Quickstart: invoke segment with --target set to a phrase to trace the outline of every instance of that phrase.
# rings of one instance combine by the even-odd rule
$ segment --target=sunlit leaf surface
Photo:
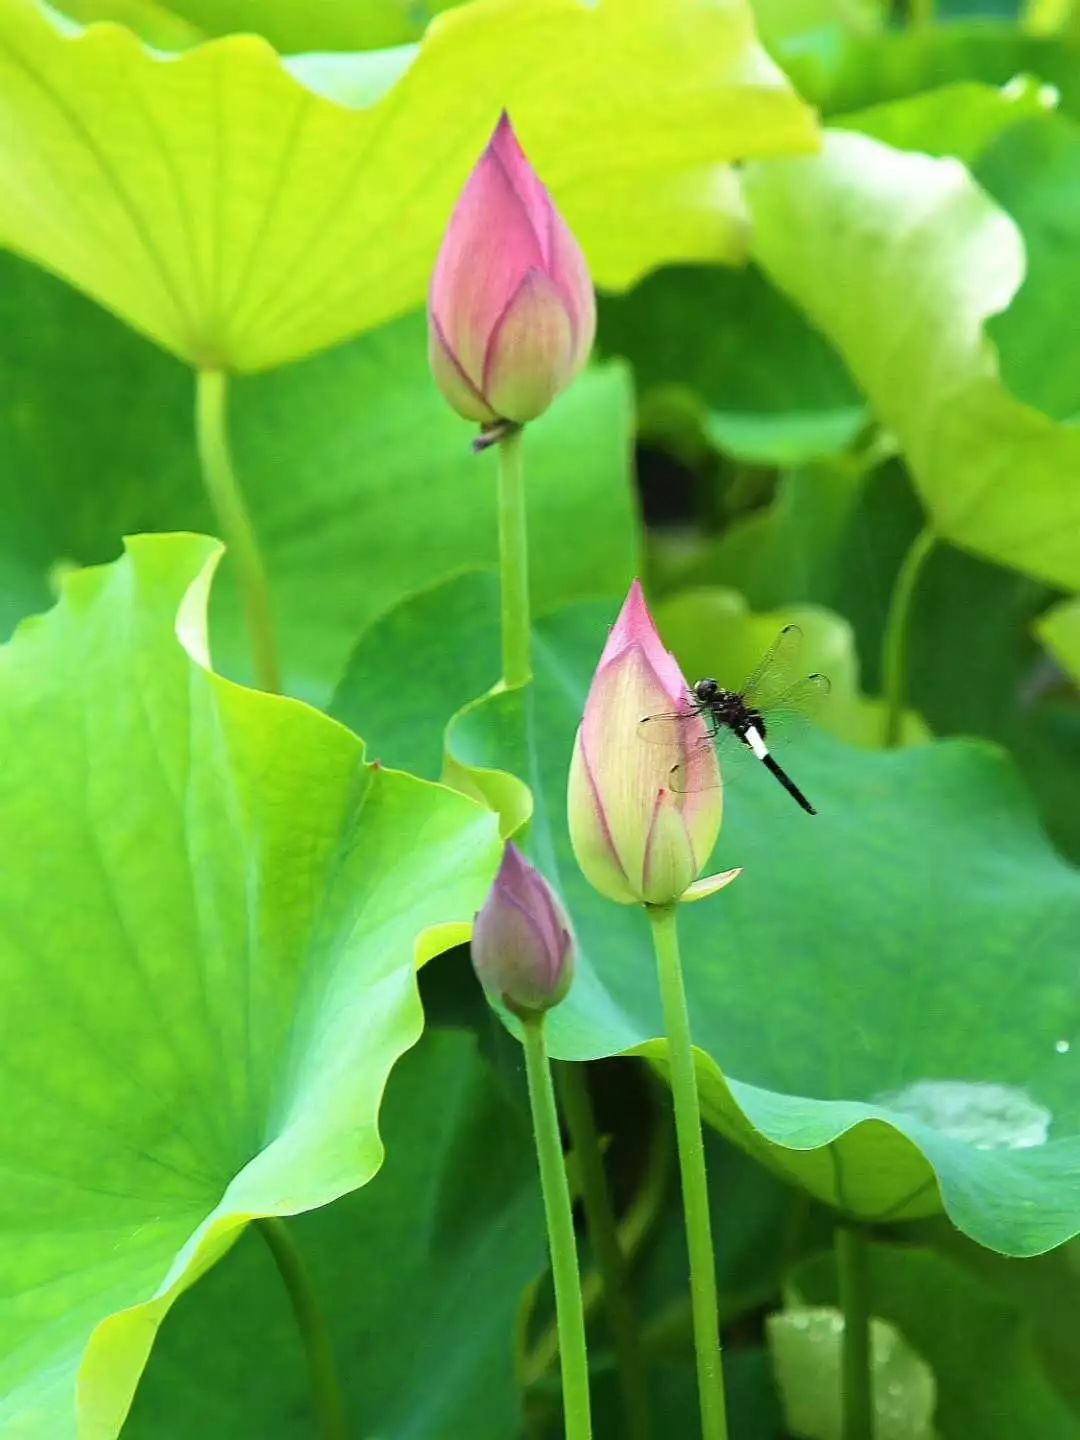
[[[103,1440],[117,1434],[159,1323],[180,1292],[230,1247],[249,1217],[316,1208],[364,1184],[381,1165],[377,1112],[389,1069],[421,1031],[416,960],[462,939],[499,859],[493,818],[447,790],[367,767],[354,736],[301,704],[244,690],[216,677],[181,646],[177,626],[196,657],[203,651],[206,595],[218,546],[191,536],[137,539],[117,564],[71,575],[58,608],[26,624],[0,653],[0,826],[8,839],[0,880],[0,987],[4,991],[0,1141],[5,1239],[0,1255],[0,1432],[24,1440]]]
[[[233,35],[170,58],[148,50],[124,27],[100,23],[75,34],[58,26],[34,0],[3,0],[0,4],[0,124],[9,138],[0,155],[0,238],[72,282],[193,365],[257,371],[294,359],[401,313],[422,300],[449,210],[504,105],[510,107],[521,141],[581,239],[598,283],[622,286],[663,259],[733,257],[744,250],[744,218],[725,161],[811,147],[814,119],[756,41],[746,0],[676,0],[659,7],[646,0],[511,0],[465,6],[437,18],[417,51],[364,52],[337,62],[309,56],[286,65],[263,38]]]
[[[1076,683],[1080,685],[1080,600],[1072,600],[1053,607],[1041,621],[1038,628],[1042,639]]]
[[[837,346],[882,422],[895,433],[936,531],[960,546],[1065,587],[1080,587],[1080,432],[1057,424],[1012,396],[1000,379],[996,352],[984,334],[985,321],[1008,305],[1024,278],[1023,246],[1014,222],[989,200],[958,161],[901,152],[859,134],[829,133],[821,157],[757,167],[747,182],[756,224],[755,252],[762,266]]]

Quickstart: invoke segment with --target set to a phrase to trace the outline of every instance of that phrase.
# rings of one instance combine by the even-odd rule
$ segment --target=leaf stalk
[[[307,1360],[312,1400],[322,1440],[346,1440],[345,1408],[330,1336],[303,1259],[285,1220],[279,1217],[265,1217],[255,1222],[274,1259],[291,1303]]]
[[[543,1012],[522,1017],[521,1027],[531,1109],[549,1243],[559,1339],[562,1382],[565,1440],[591,1440],[590,1392],[584,1316],[570,1193],[559,1127],[551,1068],[545,1040],[545,1016]]]
[[[563,1062],[557,1066],[563,1110],[578,1167],[581,1195],[593,1256],[601,1282],[606,1315],[617,1367],[627,1440],[648,1440],[652,1432],[646,1369],[643,1362],[637,1318],[629,1288],[626,1260],[620,1244],[615,1215],[600,1148],[585,1065]]]
[[[677,906],[645,906],[652,930],[668,1046],[668,1059],[675,1116],[689,1262],[691,1299],[703,1440],[728,1440],[724,1380],[720,1344],[716,1275],[699,1096],[677,932]]]
[[[840,1300],[843,1316],[841,1368],[842,1384],[842,1440],[873,1440],[874,1422],[871,1373],[869,1256],[866,1237],[860,1226],[840,1223],[835,1229],[835,1246]]]
[[[280,693],[281,680],[266,571],[253,525],[247,509],[231,455],[226,421],[227,377],[222,370],[198,370],[197,375],[196,410],[196,439],[204,486],[212,504],[228,553],[236,566],[251,644],[254,673],[257,685],[267,692]]]
[[[921,530],[912,543],[897,574],[890,601],[883,639],[882,670],[885,707],[883,742],[887,748],[896,748],[901,740],[908,685],[908,647],[910,620],[916,586],[924,565],[936,542],[936,534],[927,526]]]
[[[508,688],[515,688],[528,682],[531,677],[531,640],[526,507],[522,458],[523,430],[519,427],[507,432],[498,442],[498,514],[501,585],[501,616],[503,683]]]

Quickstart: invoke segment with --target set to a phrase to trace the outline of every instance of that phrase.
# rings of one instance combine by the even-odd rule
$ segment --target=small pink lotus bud
[[[476,918],[471,945],[473,965],[486,992],[515,1013],[534,1013],[550,1009],[565,997],[573,976],[573,937],[569,920],[547,881],[523,856],[513,843],[508,843],[491,892]]]
[[[584,367],[595,333],[595,297],[583,253],[523,153],[505,111],[453,210],[437,261],[429,295],[429,355],[434,376],[446,399],[461,416],[489,426],[501,420],[521,424],[539,416]]]
[[[723,798],[717,759],[703,719],[693,716],[676,728],[684,732],[677,748],[643,742],[638,727],[644,717],[688,711],[688,686],[673,655],[663,647],[639,584],[635,580],[604,648],[587,697],[571,763],[568,799],[569,829],[576,858],[587,879],[605,896],[622,903],[670,904],[682,898],[695,881],[713,849],[722,820]],[[673,770],[682,763],[682,788],[673,790]]]

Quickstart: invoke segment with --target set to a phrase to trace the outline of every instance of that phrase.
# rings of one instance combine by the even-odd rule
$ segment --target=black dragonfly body
[[[776,641],[740,690],[727,689],[710,676],[695,682],[681,711],[645,717],[638,726],[638,734],[648,742],[681,748],[685,759],[672,766],[672,789],[684,792],[701,784],[701,768],[690,763],[694,749],[715,744],[724,760],[724,741],[729,739],[758,759],[808,814],[818,813],[773,755],[766,740],[791,720],[812,713],[830,689],[826,676],[816,673],[792,683],[791,670],[802,641],[802,631],[792,624],[781,631]],[[708,731],[703,739],[699,733],[702,719]]]

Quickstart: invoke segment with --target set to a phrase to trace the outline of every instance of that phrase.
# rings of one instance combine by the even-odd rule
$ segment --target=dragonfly
[[[638,725],[638,736],[645,741],[679,750],[683,758],[671,768],[671,789],[683,793],[719,783],[710,767],[693,766],[694,753],[715,745],[722,764],[742,749],[757,758],[801,807],[812,816],[818,812],[772,754],[765,738],[779,734],[793,722],[813,714],[830,691],[830,681],[818,672],[793,681],[792,676],[803,637],[798,625],[787,625],[741,688],[735,691],[721,686],[714,677],[706,677],[694,682],[681,710],[644,717]],[[700,731],[702,719],[708,732],[702,737]]]

